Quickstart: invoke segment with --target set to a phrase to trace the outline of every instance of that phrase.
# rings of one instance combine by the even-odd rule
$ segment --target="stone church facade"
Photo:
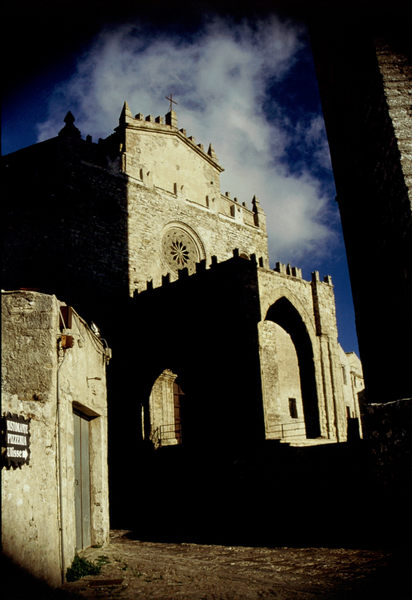
[[[212,145],[207,150],[178,126],[174,110],[161,118],[137,114],[134,118],[126,102],[114,134],[94,144],[89,136],[83,141],[70,112],[66,117],[64,127],[56,137],[3,158],[5,191],[10,199],[16,195],[16,179],[24,173],[17,202],[8,202],[5,216],[4,285],[11,289],[30,287],[59,295],[98,321],[118,357],[135,372],[144,363],[141,391],[134,395],[141,411],[140,436],[156,446],[181,443],[179,398],[187,391],[181,387],[172,356],[167,364],[155,359],[168,344],[165,331],[184,338],[190,329],[200,329],[192,342],[192,352],[201,354],[206,346],[211,355],[220,356],[213,345],[221,339],[226,320],[236,313],[236,322],[224,344],[227,354],[220,359],[230,368],[238,350],[235,340],[247,321],[245,334],[254,339],[248,350],[256,369],[234,366],[227,384],[221,385],[226,373],[218,368],[209,376],[216,398],[225,388],[228,420],[238,410],[233,402],[234,391],[244,395],[238,380],[253,379],[253,398],[245,399],[244,423],[246,430],[253,411],[257,439],[279,439],[291,443],[314,439],[346,441],[347,417],[332,281],[328,275],[323,281],[315,271],[310,282],[303,279],[301,269],[278,263],[273,271],[269,266],[265,215],[256,196],[249,207],[219,189],[221,168]],[[141,343],[135,365],[119,357],[126,354],[125,330],[132,329]],[[228,283],[233,280],[234,289],[242,280],[243,290],[227,304],[233,293]],[[188,309],[189,299],[203,305],[203,311]],[[156,339],[154,321],[163,322],[163,330]],[[203,392],[192,384],[191,402]],[[198,325],[202,320],[209,323],[208,331]],[[152,365],[147,364],[147,353],[152,357]],[[227,263],[226,281],[221,280]],[[209,428],[217,427],[212,418]],[[145,295],[156,300],[141,300]]]
[[[311,282],[303,280],[300,269],[278,263],[274,271],[269,268],[265,214],[255,196],[250,208],[220,191],[219,175],[222,170],[211,144],[207,151],[182,129],[178,129],[176,114],[172,111],[163,118],[138,114],[134,117],[125,103],[116,135],[121,137],[123,171],[128,175],[129,235],[130,260],[129,269],[129,290],[139,292],[146,287],[145,278],[155,287],[162,286],[162,277],[172,282],[182,268],[187,268],[189,276],[195,273],[197,263],[210,264],[213,255],[218,262],[229,259],[236,247],[236,256],[247,258],[255,257],[258,267],[258,294],[260,301],[261,320],[258,324],[258,335],[265,437],[293,442],[298,439],[318,437],[337,440],[346,440],[346,421],[337,335],[333,287],[329,276],[323,282],[315,272]],[[155,382],[150,399],[151,433],[156,443],[179,443],[179,386],[176,382],[177,375],[166,369]],[[312,394],[315,399],[313,409],[308,408],[302,398],[302,375],[306,352],[313,364],[313,392],[304,389],[303,397]],[[293,313],[291,317],[276,316],[284,311]]]
[[[126,103],[114,137],[121,150],[121,171],[127,178],[129,269],[129,288],[131,293],[145,289],[147,280],[152,279],[155,286],[161,285],[162,275],[169,273],[175,277],[178,270],[186,266],[191,274],[197,263],[205,259],[208,265],[213,254],[221,261],[231,257],[233,248],[238,248],[246,257],[255,254],[268,266],[265,216],[256,197],[249,208],[227,193],[222,195],[220,187],[220,174],[223,170],[211,145],[207,151],[182,129],[178,129],[176,115],[173,110],[163,118],[145,117],[140,113],[133,117]]]

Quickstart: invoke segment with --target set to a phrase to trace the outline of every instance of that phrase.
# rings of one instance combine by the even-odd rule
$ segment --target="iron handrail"
[[[306,431],[304,422],[303,420],[296,423],[280,423],[275,426],[273,426],[266,432],[270,436],[279,436],[278,439],[293,438],[306,438]]]
[[[166,424],[158,426],[150,435],[150,439],[153,443],[156,448],[162,446],[163,442],[169,440],[178,438],[181,434],[181,426],[174,424]]]

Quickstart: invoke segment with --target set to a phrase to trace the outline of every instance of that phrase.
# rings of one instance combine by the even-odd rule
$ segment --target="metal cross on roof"
[[[173,109],[173,104],[179,104],[174,100],[173,99],[173,94],[170,94],[170,97],[166,97],[166,99],[170,101],[169,111],[172,111]]]

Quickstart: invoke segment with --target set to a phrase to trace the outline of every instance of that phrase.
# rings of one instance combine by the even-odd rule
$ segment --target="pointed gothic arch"
[[[320,425],[318,399],[316,383],[314,356],[311,339],[308,332],[305,324],[299,312],[287,298],[282,296],[273,304],[269,308],[266,315],[266,320],[272,321],[284,329],[290,336],[295,347],[298,360],[304,417],[307,438],[315,438],[320,436]]]

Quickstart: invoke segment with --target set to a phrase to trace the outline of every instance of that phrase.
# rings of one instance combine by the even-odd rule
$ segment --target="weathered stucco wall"
[[[57,352],[58,308],[55,298],[28,292],[2,294],[2,413],[16,413],[30,419],[31,449],[30,464],[14,470],[2,468],[2,543],[4,552],[39,577],[45,578],[56,584],[60,583],[60,559],[58,477],[56,466],[57,442],[56,385],[58,359]]]
[[[54,585],[61,583],[62,575],[73,559],[76,549],[73,408],[78,409],[90,417],[91,532],[92,543],[107,543],[109,530],[107,469],[106,353],[102,343],[90,330],[77,314],[73,312],[71,328],[64,328],[60,314],[61,303],[53,296],[27,291],[2,293],[2,414],[11,413],[30,419],[30,461],[19,468],[2,468],[2,539],[3,551],[20,565]]]
[[[103,545],[108,542],[109,526],[107,447],[107,409],[106,386],[106,366],[107,354],[102,343],[78,315],[74,312],[70,334],[73,338],[73,346],[65,351],[59,374],[59,391],[61,406],[61,426],[62,446],[70,449],[64,458],[63,465],[63,495],[67,504],[64,511],[67,522],[67,531],[65,539],[69,555],[76,546],[75,512],[73,508],[73,500],[75,492],[74,454],[73,449],[74,432],[73,409],[89,420],[90,480],[90,490],[91,544]]]

